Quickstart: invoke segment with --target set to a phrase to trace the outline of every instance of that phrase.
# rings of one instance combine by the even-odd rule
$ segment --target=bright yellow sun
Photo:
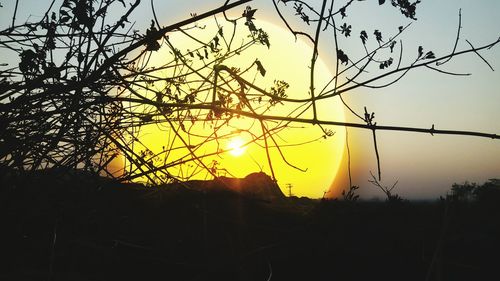
[[[330,127],[325,129],[331,130],[330,137],[323,137],[326,133],[318,126],[298,123],[288,124],[284,122],[270,121],[265,125],[272,129],[274,125],[283,128],[276,131],[273,139],[269,138],[267,145],[262,136],[262,126],[254,120],[243,117],[232,119],[222,126],[222,121],[212,121],[184,122],[185,127],[149,125],[142,128],[138,137],[140,143],[152,151],[154,155],[160,155],[156,161],[163,163],[188,160],[192,158],[191,153],[195,154],[194,165],[178,165],[168,169],[171,175],[181,178],[200,179],[210,178],[206,171],[198,167],[201,160],[207,167],[217,163],[217,175],[225,175],[237,177],[244,177],[250,173],[262,171],[270,175],[274,173],[280,187],[285,192],[284,186],[293,186],[292,194],[299,196],[305,196],[313,198],[321,198],[330,187],[338,172],[344,153],[345,130],[341,127]],[[256,79],[256,84],[269,91],[275,84],[275,80],[283,80],[291,84],[286,93],[289,98],[305,99],[309,97],[310,58],[313,48],[300,38],[296,40],[288,31],[270,23],[259,21],[258,25],[269,33],[271,48],[264,46],[254,46],[240,55],[223,62],[225,66],[247,68],[258,58],[267,71],[266,75],[248,76],[248,80]],[[318,117],[321,120],[345,121],[344,110],[340,100],[325,99],[317,101]],[[312,118],[312,109],[291,104],[283,103],[272,107],[269,111],[263,110],[264,114],[280,116],[286,116],[305,110],[301,118]],[[322,61],[318,59],[315,70],[315,83],[319,91],[332,77],[331,69]],[[148,64],[152,66],[163,61],[168,54],[168,48],[151,54]],[[184,42],[193,41],[172,35],[171,40],[184,51],[194,47]],[[212,19],[199,24],[207,28],[199,31],[201,37],[216,26]],[[212,136],[215,127],[220,128],[217,132],[217,137],[212,137],[210,141],[194,135]],[[144,146],[136,144],[133,148],[136,153],[141,154]],[[192,146],[191,151],[186,151],[186,142]],[[168,154],[162,154],[166,147],[171,148]],[[192,135],[184,134],[183,129],[191,131]],[[214,151],[227,151],[211,155],[207,155]],[[246,26],[242,25],[240,32],[244,33]],[[161,90],[162,83],[154,86]],[[264,148],[268,145],[268,151]]]
[[[246,148],[244,145],[245,144],[243,140],[239,137],[234,137],[229,141],[227,145],[227,149],[229,149],[229,153],[234,156],[236,157],[240,156],[245,152]]]

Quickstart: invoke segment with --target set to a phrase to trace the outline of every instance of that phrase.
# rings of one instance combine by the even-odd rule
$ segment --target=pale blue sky
[[[378,124],[429,127],[433,124],[439,129],[472,130],[500,134],[500,45],[492,49],[482,53],[496,71],[492,72],[476,55],[470,54],[456,58],[444,69],[472,73],[469,77],[448,76],[428,70],[418,70],[411,72],[400,82],[390,87],[379,90],[361,89],[345,96],[358,112],[365,106],[375,113]],[[393,132],[379,132],[379,140],[383,178],[383,183],[388,185],[399,179],[398,191],[403,197],[418,198],[432,198],[445,193],[454,182],[473,181],[481,183],[490,178],[500,178],[500,141],[458,136],[435,136]],[[419,45],[441,56],[452,49],[458,22],[458,10],[462,8],[462,33],[458,49],[468,48],[465,39],[469,39],[476,46],[496,40],[500,34],[500,1],[490,0],[475,1],[457,0],[424,1],[418,5],[417,14],[418,19],[404,35],[405,53],[412,59]],[[382,8],[374,1],[354,2],[346,21],[354,26],[352,43],[346,44],[345,48],[356,48],[360,47],[358,37],[360,25],[369,30],[395,27],[410,22],[387,3]],[[370,171],[377,172],[370,132],[349,129],[352,141],[357,143],[352,147],[354,184],[362,186],[361,191],[366,198],[383,195],[367,182]],[[225,1],[158,1],[154,2],[162,24],[167,25],[188,17],[191,12],[200,13],[220,5]],[[20,0],[17,21],[21,22],[30,17],[35,20],[41,16],[51,1]],[[278,23],[271,0],[255,0],[248,4],[257,9],[256,19]],[[152,17],[149,1],[142,1],[141,7],[135,15],[136,29],[145,30]],[[2,30],[9,25],[15,0],[4,0],[0,9],[0,23]],[[323,44],[320,51],[326,63],[333,63],[328,44]],[[1,53],[2,61],[8,60],[8,54]],[[236,14],[242,14],[237,8]],[[349,121],[358,121],[350,117]]]
[[[424,69],[412,72],[399,83],[387,88],[376,90],[368,89],[353,97],[352,102],[360,106],[365,105],[376,113],[378,122],[382,124],[427,127],[434,123],[437,128],[447,129],[483,131],[499,134],[500,128],[500,45],[487,52],[481,52],[497,71],[493,72],[474,53],[453,59],[449,66],[442,69],[473,73],[472,76],[464,77],[449,76]],[[489,178],[500,177],[500,142],[488,139],[454,136],[435,136],[390,132],[379,133],[382,168],[387,186],[399,178],[398,190],[403,196],[414,197],[433,197],[448,190],[453,182],[472,181],[483,182]],[[404,37],[406,54],[411,55],[416,54],[416,48],[421,45],[439,55],[451,50],[457,32],[458,10],[462,7],[462,31],[458,49],[467,48],[466,38],[476,46],[496,40],[500,34],[499,1],[422,1],[417,12],[417,21]],[[362,156],[366,160],[359,169],[356,184],[367,186],[366,190],[370,197],[377,194],[364,179],[370,175],[365,170],[375,171],[373,153],[369,151]],[[359,132],[368,140],[370,135]],[[365,19],[370,17],[370,12],[366,12]]]

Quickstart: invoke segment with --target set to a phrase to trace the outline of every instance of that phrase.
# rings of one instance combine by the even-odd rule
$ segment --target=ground
[[[215,190],[204,192],[176,185],[151,188],[136,184],[125,184],[84,174],[41,173],[18,176],[3,174],[0,193],[2,230],[0,236],[3,260],[0,272],[0,280],[279,280],[491,280],[500,274],[496,270],[500,248],[500,204],[484,204],[436,199],[428,202],[348,202],[337,200],[312,200],[304,198],[281,198],[269,200],[246,196],[226,190]]]

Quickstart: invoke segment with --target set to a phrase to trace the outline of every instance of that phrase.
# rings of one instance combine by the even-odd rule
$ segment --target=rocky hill
[[[203,191],[230,192],[256,199],[260,199],[268,201],[272,201],[284,199],[285,197],[278,185],[270,176],[262,172],[252,173],[243,178],[239,178],[219,177],[213,180],[209,180],[203,181],[199,180],[186,182],[182,184],[194,190]]]

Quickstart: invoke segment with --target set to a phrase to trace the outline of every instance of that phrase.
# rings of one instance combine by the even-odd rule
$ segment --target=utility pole
[[[286,186],[286,187],[288,190],[288,196],[291,197],[293,196],[292,191],[293,185],[291,183],[287,183]]]

